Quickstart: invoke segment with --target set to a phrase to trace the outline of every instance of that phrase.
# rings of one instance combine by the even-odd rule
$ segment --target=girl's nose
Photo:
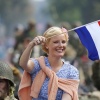
[[[63,43],[61,42],[59,42],[59,46],[63,46]]]

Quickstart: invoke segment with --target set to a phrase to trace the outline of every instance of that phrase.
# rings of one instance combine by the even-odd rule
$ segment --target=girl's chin
[[[65,55],[63,54],[58,54],[57,56],[59,57],[63,57]]]

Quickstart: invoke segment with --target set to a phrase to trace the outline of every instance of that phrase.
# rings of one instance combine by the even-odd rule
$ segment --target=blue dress
[[[77,69],[72,65],[68,63],[64,62],[63,66],[62,66],[58,72],[56,72],[56,74],[59,78],[70,79],[79,79],[79,73]],[[48,100],[48,85],[49,79],[47,76],[40,91],[38,98],[35,99],[34,97],[32,100]],[[36,59],[32,59],[32,60],[34,63],[34,68],[31,72],[30,74],[32,79],[32,81],[33,81],[38,72],[41,70],[39,63]],[[56,99],[57,100],[61,100],[62,98],[63,93],[64,91],[58,88]],[[47,57],[43,58],[45,59],[45,62],[46,66],[50,68],[51,70],[51,66],[50,65]]]

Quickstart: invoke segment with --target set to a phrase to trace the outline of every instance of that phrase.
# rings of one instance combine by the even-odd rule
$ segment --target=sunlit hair
[[[64,28],[54,27],[52,27],[50,28],[44,32],[43,36],[47,39],[45,43],[42,47],[43,51],[47,53],[48,53],[48,49],[46,48],[46,44],[48,44],[51,38],[58,35],[63,34],[65,34],[66,40],[67,43],[69,39],[69,38],[67,30]]]

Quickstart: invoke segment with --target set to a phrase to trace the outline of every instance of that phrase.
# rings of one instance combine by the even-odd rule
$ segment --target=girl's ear
[[[45,44],[45,48],[48,49],[48,46],[46,42]]]

